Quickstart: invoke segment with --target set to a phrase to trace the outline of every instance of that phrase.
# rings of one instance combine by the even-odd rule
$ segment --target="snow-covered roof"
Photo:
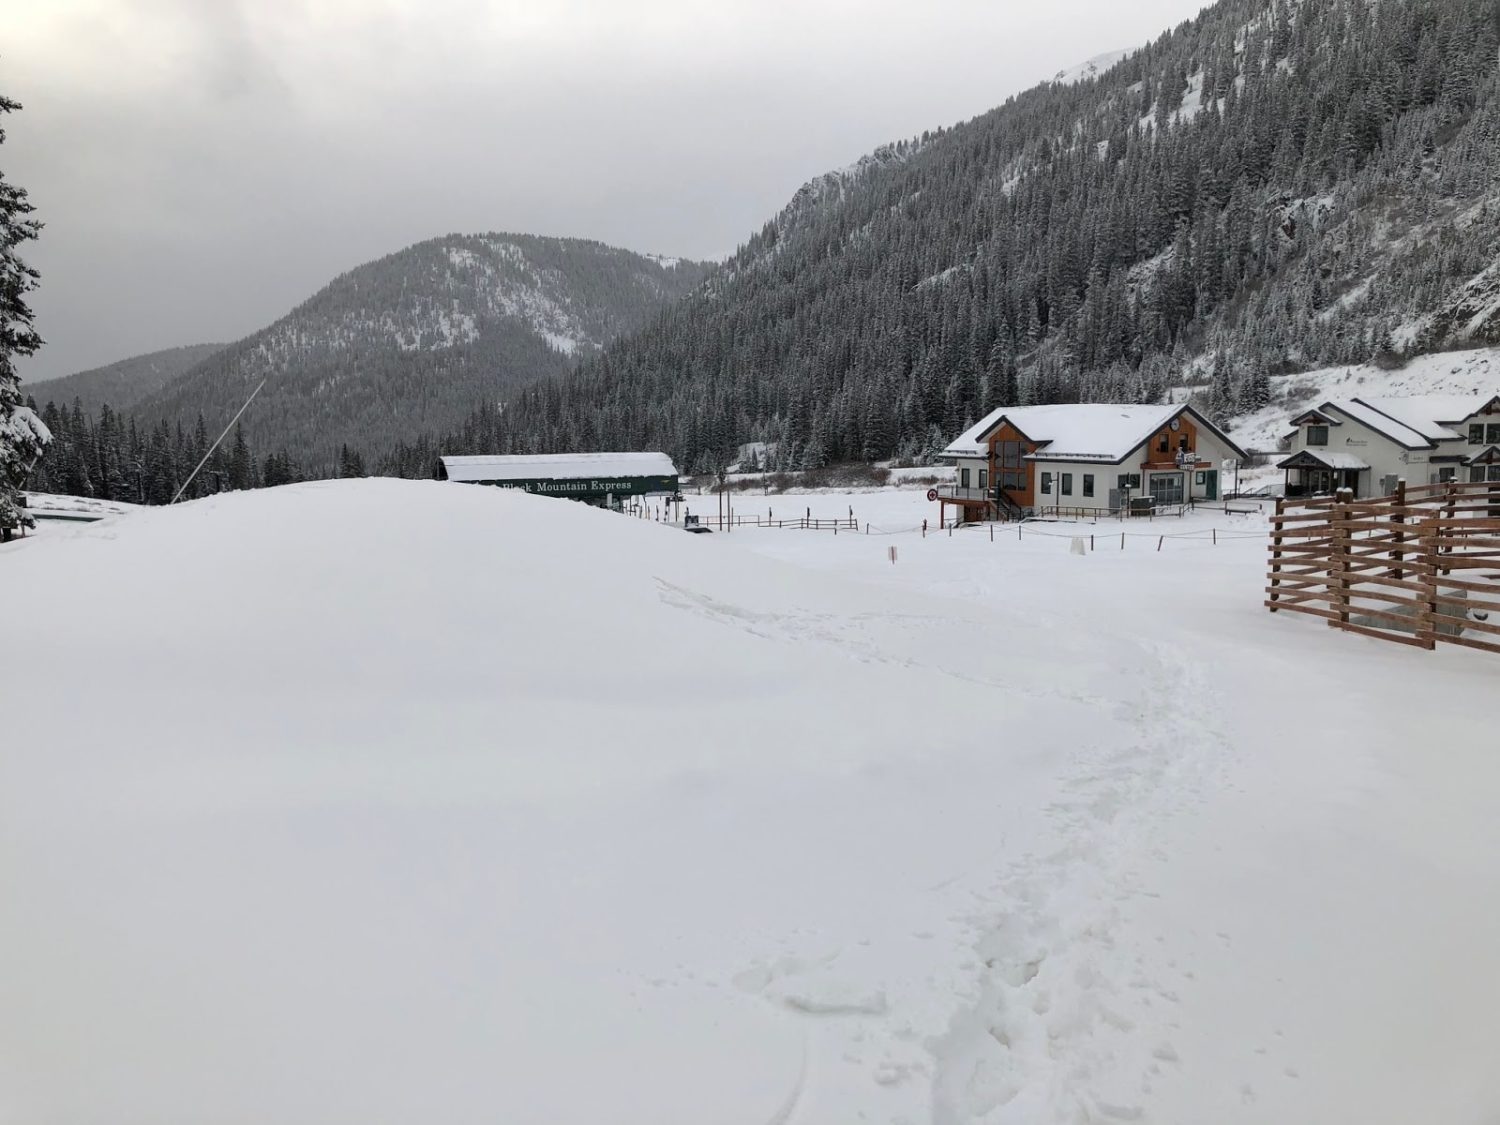
[[[1003,421],[1009,422],[1031,440],[1042,445],[1032,459],[1049,461],[1072,460],[1118,462],[1185,410],[1183,404],[1055,404],[1024,407],[1005,407],[992,412],[953,442],[943,453],[947,456],[983,456],[986,452],[984,438]]]
[[[448,480],[461,482],[511,480],[529,480],[677,476],[677,470],[669,456],[659,452],[598,452],[548,455],[444,456],[441,461]]]
[[[1463,396],[1447,395],[1423,395],[1407,397],[1360,397],[1354,401],[1370,407],[1394,419],[1430,440],[1451,440],[1462,436],[1445,423],[1453,424],[1460,423],[1476,413],[1491,400],[1494,396],[1478,395]]]
[[[1367,462],[1356,455],[1347,452],[1318,449],[1305,449],[1277,464],[1279,468],[1297,467],[1291,463],[1300,459],[1315,461],[1327,468],[1338,470],[1365,470],[1370,468]]]
[[[1359,399],[1328,402],[1318,409],[1333,409],[1402,445],[1412,449],[1430,448],[1434,442],[1419,431],[1358,400]]]

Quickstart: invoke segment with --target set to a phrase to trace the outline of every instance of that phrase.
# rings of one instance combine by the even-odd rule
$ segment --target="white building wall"
[[[987,473],[989,463],[983,458],[956,458],[953,486],[962,489],[978,490],[991,487],[986,475],[981,485],[981,473]]]
[[[1396,479],[1405,479],[1409,486],[1429,484],[1438,469],[1430,463],[1431,450],[1408,450],[1399,443],[1331,407],[1325,413],[1341,421],[1342,425],[1330,426],[1327,445],[1308,445],[1307,440],[1308,425],[1299,426],[1294,433],[1290,448],[1292,453],[1304,451],[1346,453],[1358,457],[1371,467],[1360,475],[1359,499],[1388,495]]]
[[[1109,508],[1110,493],[1119,472],[1125,471],[1123,467],[1105,463],[1066,461],[1034,461],[1029,464],[1034,484],[1034,506],[1038,508],[1064,507],[1091,510],[1105,510]],[[1086,475],[1093,478],[1093,496],[1085,496],[1084,489]],[[1062,489],[1064,475],[1068,476],[1071,487],[1070,494],[1063,494]],[[1042,485],[1050,474],[1051,492],[1043,492]]]

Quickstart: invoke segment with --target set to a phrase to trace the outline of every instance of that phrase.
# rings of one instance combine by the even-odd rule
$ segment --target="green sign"
[[[540,479],[481,480],[469,482],[504,488],[521,490],[529,493],[583,499],[603,498],[607,495],[622,496],[655,493],[677,493],[679,480],[674,476],[643,476],[618,478]]]

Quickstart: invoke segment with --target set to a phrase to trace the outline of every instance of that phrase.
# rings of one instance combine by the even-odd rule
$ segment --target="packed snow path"
[[[699,537],[558,502],[466,487],[367,480],[267,490],[68,528],[0,548],[0,572],[29,598],[11,608],[0,670],[11,705],[0,741],[0,1121],[557,1122],[1485,1122],[1500,1113],[1491,1024],[1500,1000],[1500,834],[1493,812],[1500,781],[1486,701],[1500,688],[1500,665],[1472,654],[1411,652],[1268,615],[1259,607],[1263,545],[1252,539],[1070,555],[1066,538],[992,542],[983,533],[901,538],[894,567],[884,538],[767,530]],[[920,500],[895,492],[848,500],[890,527],[920,523]]]

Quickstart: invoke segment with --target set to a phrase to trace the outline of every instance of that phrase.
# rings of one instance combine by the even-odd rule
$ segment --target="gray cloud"
[[[423,238],[451,231],[502,229],[597,238],[627,247],[701,257],[727,253],[775,212],[801,183],[882,143],[977,115],[1060,68],[1113,48],[1141,44],[1197,10],[1200,0],[1057,0],[1045,6],[1019,0],[717,0],[20,0],[20,16],[8,10],[0,89],[24,103],[0,155],[7,178],[29,189],[47,230],[26,255],[44,274],[34,305],[48,346],[22,370],[33,381],[172,344],[238,337],[271,321],[340,271]]]

